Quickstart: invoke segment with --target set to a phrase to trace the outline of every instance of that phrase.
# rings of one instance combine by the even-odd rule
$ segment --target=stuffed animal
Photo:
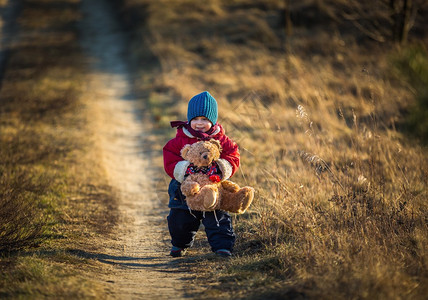
[[[221,180],[220,176],[214,173],[215,167],[212,163],[219,159],[222,149],[219,141],[212,139],[208,141],[200,141],[190,145],[185,145],[181,151],[181,156],[186,160],[190,162],[192,167],[190,172],[182,183],[181,188],[182,193],[186,196],[186,202],[190,209],[200,211],[212,211],[218,209],[240,214],[245,212],[250,205],[254,197],[254,189],[251,187],[244,187],[240,188],[239,185],[228,180]]]

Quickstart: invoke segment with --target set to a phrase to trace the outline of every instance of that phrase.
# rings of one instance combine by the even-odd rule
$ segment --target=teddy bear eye
[[[204,152],[200,152],[200,155],[204,154],[202,153]]]

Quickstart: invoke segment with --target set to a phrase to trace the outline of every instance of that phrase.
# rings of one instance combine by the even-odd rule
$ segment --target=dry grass
[[[228,134],[239,143],[242,155],[242,169],[233,180],[257,187],[257,197],[249,213],[236,218],[235,224],[239,237],[236,257],[224,266],[218,266],[218,261],[196,260],[195,269],[215,268],[200,277],[211,285],[201,298],[217,297],[255,299],[268,298],[335,298],[422,299],[428,292],[427,168],[427,151],[397,129],[404,121],[405,113],[415,101],[413,91],[407,83],[393,76],[390,62],[396,51],[393,45],[375,43],[359,32],[334,24],[335,20],[311,1],[292,4],[295,25],[291,36],[284,35],[283,1],[157,1],[124,1],[125,16],[145,15],[134,35],[146,34],[147,40],[135,39],[133,50],[140,53],[142,72],[149,51],[159,61],[159,68],[151,80],[142,76],[138,84],[149,100],[149,108],[155,108],[155,120],[164,133],[165,141],[172,133],[167,127],[169,120],[185,118],[187,99],[202,90],[209,90],[219,102],[219,120],[226,128]]]
[[[2,168],[0,186],[1,196],[0,209],[0,251],[8,251],[12,250],[23,249],[29,246],[35,246],[43,240],[49,218],[48,216],[43,216],[43,201],[42,197],[49,193],[47,188],[49,183],[45,178],[35,178],[34,173],[32,178],[27,174],[28,170],[9,170],[6,168]],[[38,176],[43,176],[39,173]]]
[[[1,118],[0,124],[2,133],[0,147],[1,154],[0,164],[2,175],[1,189],[2,227],[0,249],[5,250],[20,250],[29,245],[35,245],[48,235],[47,223],[51,223],[56,204],[55,199],[64,191],[56,177],[63,177],[64,162],[72,148],[76,146],[71,137],[65,134],[70,123],[63,120],[76,109],[79,79],[76,74],[77,68],[62,72],[58,71],[67,63],[60,61],[58,48],[65,47],[74,41],[70,40],[56,46],[45,44],[44,35],[37,36],[33,31],[33,37],[24,39],[15,38],[13,47],[8,54],[1,92],[2,105],[0,110]],[[33,10],[32,5],[27,3],[23,13]],[[32,28],[21,22],[24,31]],[[68,60],[77,59],[76,55],[71,55]]]
[[[85,62],[79,47],[76,22],[81,18],[78,1],[25,0],[18,21],[19,25],[8,56],[0,92],[0,250],[0,298],[104,298],[104,287],[89,278],[96,267],[91,259],[82,259],[67,250],[83,248],[94,251],[97,246],[94,242],[95,237],[108,235],[117,221],[116,203],[111,188],[107,186],[103,171],[94,158],[93,133],[88,125],[88,113],[80,96],[84,87]]]

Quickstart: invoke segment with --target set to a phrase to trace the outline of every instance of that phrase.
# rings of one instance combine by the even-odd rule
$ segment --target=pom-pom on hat
[[[209,92],[205,91],[199,94],[198,94],[191,98],[188,104],[187,119],[189,123],[194,117],[203,116],[207,118],[214,126],[217,122],[218,115],[217,102],[213,96]]]

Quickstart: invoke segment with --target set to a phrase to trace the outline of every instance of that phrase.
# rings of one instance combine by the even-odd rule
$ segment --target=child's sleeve
[[[190,163],[186,160],[181,157],[180,152],[182,148],[181,144],[176,139],[172,139],[164,146],[163,150],[164,168],[166,172],[170,177],[175,179],[180,182],[184,181],[184,177],[186,170]]]
[[[240,163],[240,155],[238,145],[227,136],[221,144],[222,148],[222,152],[219,160],[216,161],[219,166],[222,173],[222,180],[227,180],[236,172],[239,167]]]

